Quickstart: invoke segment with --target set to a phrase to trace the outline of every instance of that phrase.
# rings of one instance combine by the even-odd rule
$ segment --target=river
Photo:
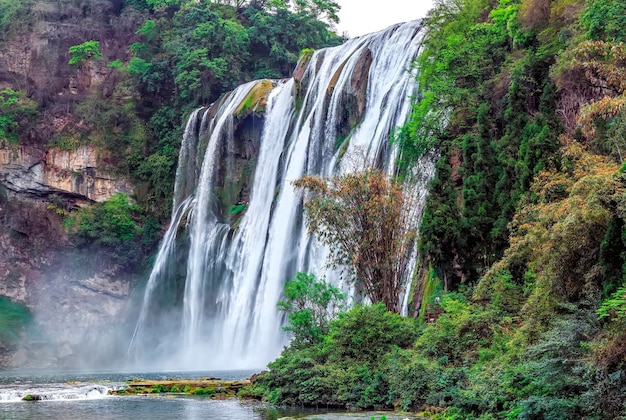
[[[107,394],[109,390],[122,388],[126,380],[133,378],[151,379],[217,377],[226,380],[238,380],[248,378],[253,372],[248,371],[176,372],[155,373],[137,372],[97,372],[93,373],[49,371],[0,371],[0,419],[9,419],[64,420],[71,419],[94,420],[137,419],[159,420],[164,419],[230,419],[234,420],[247,419],[257,419],[270,420],[286,414],[259,403],[240,401],[236,399],[224,400],[214,400],[203,397],[163,395],[131,396],[111,396]],[[26,395],[39,395],[43,400],[30,402],[21,400]]]
[[[279,409],[254,401],[242,401],[237,399],[213,400],[207,397],[169,394],[134,396],[108,396],[108,390],[123,388],[128,379],[139,378],[156,380],[211,377],[218,377],[224,380],[240,380],[250,377],[255,371],[158,372],[93,372],[89,373],[77,371],[21,371],[0,371],[0,420],[7,420],[117,420],[138,419],[159,420],[202,420],[209,419],[232,420],[274,420],[289,416],[312,419],[380,419],[384,415],[388,420],[399,419],[414,419],[418,417],[406,414],[365,412],[359,413],[331,413],[326,410],[288,409]],[[22,401],[25,395],[36,395],[42,398],[38,401]]]

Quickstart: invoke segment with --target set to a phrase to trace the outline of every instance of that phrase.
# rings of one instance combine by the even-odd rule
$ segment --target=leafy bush
[[[155,240],[153,223],[149,222],[138,207],[130,202],[129,198],[124,193],[117,193],[103,203],[97,203],[89,207],[84,207],[72,213],[64,219],[63,224],[68,232],[73,243],[77,246],[87,246],[95,249],[100,248],[105,251],[105,255],[115,262],[126,265],[138,265],[146,250],[153,246]],[[141,241],[145,238],[151,238],[146,244]]]
[[[358,305],[346,312],[340,313],[337,319],[331,322],[328,337],[324,345],[330,361],[347,360],[358,362],[378,363],[383,356],[396,347],[405,348],[412,346],[415,340],[416,334],[412,319],[407,319],[386,310],[384,304],[379,303],[372,305]]]
[[[293,333],[292,347],[299,347],[319,343],[328,332],[330,320],[336,316],[337,312],[345,307],[345,294],[334,286],[324,281],[317,281],[314,275],[298,272],[295,278],[285,283],[284,290],[284,300],[278,303],[279,309],[288,313],[288,324],[284,329]]]
[[[81,44],[70,47],[68,51],[70,53],[71,57],[69,61],[70,65],[78,66],[84,63],[85,61],[102,57],[102,53],[100,51],[100,42],[98,41],[89,40]]]
[[[17,144],[19,135],[28,122],[38,115],[36,102],[28,98],[24,92],[14,90],[10,88],[5,88],[0,91],[0,141],[7,141],[13,144]]]
[[[259,376],[253,388],[244,395],[260,396],[273,403],[292,405],[325,405],[338,407],[379,408],[389,408],[391,404],[388,376],[390,369],[383,369],[385,354],[399,348],[411,347],[415,337],[415,331],[412,320],[403,319],[398,315],[387,311],[384,305],[380,303],[372,306],[359,305],[346,312],[339,313],[337,319],[330,321],[327,335],[307,346],[291,345],[284,350],[280,358],[269,364],[270,371]]]
[[[613,293],[610,298],[603,301],[600,307],[597,312],[600,319],[607,318],[621,319],[626,318],[626,286],[623,286]]]
[[[626,41],[626,6],[623,1],[607,0],[596,0],[588,2],[588,6],[581,17],[581,22],[583,26],[587,31],[587,38],[594,40],[603,40],[615,42],[621,42]]]

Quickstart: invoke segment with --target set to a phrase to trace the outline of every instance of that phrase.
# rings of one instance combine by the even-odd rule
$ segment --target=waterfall
[[[164,369],[217,369],[260,368],[278,355],[287,338],[280,329],[284,321],[276,308],[284,283],[300,271],[311,272],[341,286],[341,274],[325,266],[328,251],[307,234],[300,197],[290,183],[306,174],[325,176],[373,165],[392,173],[396,155],[388,140],[392,130],[406,122],[416,86],[411,64],[419,51],[421,36],[420,23],[415,21],[393,26],[383,31],[352,39],[340,46],[316,51],[307,63],[301,63],[293,78],[281,81],[254,81],[241,86],[211,106],[195,111],[188,121],[180,153],[174,195],[174,212],[146,287],[139,317],[128,352],[136,366]],[[432,162],[425,160],[418,171],[424,174],[423,184],[416,193],[420,203],[424,201],[426,181],[432,174]]]

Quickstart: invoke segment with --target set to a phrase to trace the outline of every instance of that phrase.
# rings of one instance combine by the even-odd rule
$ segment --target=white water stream
[[[196,111],[190,118],[181,148],[174,198],[174,212],[145,291],[142,307],[129,349],[130,356],[137,365],[171,369],[260,368],[278,355],[286,340],[281,328],[283,321],[276,307],[285,281],[293,277],[297,271],[311,272],[336,284],[341,284],[340,274],[325,267],[327,251],[308,236],[303,218],[301,197],[293,191],[291,182],[307,174],[324,176],[374,165],[393,172],[395,154],[388,142],[392,130],[406,121],[416,87],[411,65],[420,48],[420,23],[415,21],[393,26],[383,31],[349,40],[341,46],[314,52],[301,79],[276,82],[267,99],[258,156],[245,212],[234,228],[215,213],[218,167],[228,161],[223,145],[232,143],[236,124],[236,113],[257,82],[242,85],[212,108]],[[181,312],[165,312],[158,307],[157,290],[169,282],[177,282],[172,273],[186,263]],[[177,241],[186,243],[189,250],[185,259],[176,257]],[[425,162],[423,170],[426,179],[432,171],[432,163]],[[425,196],[425,183],[416,193],[421,203]],[[349,135],[345,138],[347,124]]]

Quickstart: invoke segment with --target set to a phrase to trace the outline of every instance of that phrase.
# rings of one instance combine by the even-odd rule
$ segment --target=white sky
[[[380,30],[396,23],[417,19],[425,16],[427,12],[432,6],[432,0],[337,0],[341,7],[339,14],[340,22],[337,26],[337,33],[340,34],[347,32],[349,37],[353,37]]]

